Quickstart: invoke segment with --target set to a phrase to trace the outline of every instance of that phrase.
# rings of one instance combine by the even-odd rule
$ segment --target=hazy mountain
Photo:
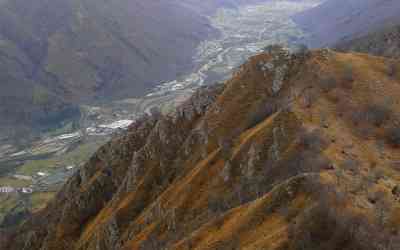
[[[392,23],[400,23],[400,17],[398,14],[400,11],[400,2],[396,0],[325,0],[325,2],[315,8],[306,11],[295,16],[294,20],[311,33],[309,41],[312,46],[322,46],[331,45],[342,39],[347,39],[355,35],[362,35]]]
[[[399,197],[398,166],[400,141],[397,120],[399,112],[400,75],[388,75],[384,69],[390,64],[387,59],[360,54],[345,54],[322,50],[292,56],[276,47],[271,54],[261,54],[252,58],[237,71],[234,77],[225,84],[202,88],[170,115],[145,117],[135,122],[126,133],[115,138],[97,152],[65,185],[46,209],[41,210],[14,232],[2,233],[0,239],[4,250],[62,250],[189,249],[270,249],[274,250],[325,249],[360,250],[398,249],[399,222],[397,201]]]
[[[372,32],[366,35],[361,36],[341,41],[335,45],[335,48],[341,51],[352,51],[366,53],[374,55],[395,58],[400,58],[400,26],[396,25],[397,26],[392,26],[386,27],[375,32]]]
[[[191,58],[198,43],[216,33],[201,14],[176,1],[158,1],[124,0],[110,1],[78,0],[40,0],[36,1],[4,0],[0,2],[0,93],[1,97],[0,126],[7,124],[23,124],[29,127],[36,125],[50,125],[50,121],[59,121],[78,114],[77,103],[99,99],[105,99],[141,95],[161,81],[171,79],[191,67]]]

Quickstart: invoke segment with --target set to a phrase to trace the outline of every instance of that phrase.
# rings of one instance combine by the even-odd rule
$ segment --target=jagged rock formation
[[[359,54],[345,54],[324,50],[294,55],[279,51],[253,57],[237,71],[234,77],[225,84],[202,88],[175,112],[165,116],[145,117],[131,126],[126,134],[116,138],[100,149],[85,166],[69,180],[51,203],[13,233],[3,234],[2,249],[9,250],[31,249],[46,250],[77,249],[81,250],[170,249],[343,249],[398,249],[399,231],[399,206],[396,195],[400,177],[396,163],[400,160],[398,124],[400,78],[386,75],[386,59]]]

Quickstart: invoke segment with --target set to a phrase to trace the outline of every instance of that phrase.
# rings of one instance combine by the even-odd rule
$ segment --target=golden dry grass
[[[161,241],[170,249],[223,249],[231,245],[243,249],[255,250],[264,249],[281,249],[288,241],[288,228],[296,218],[313,205],[312,195],[320,190],[306,192],[298,185],[291,184],[304,172],[318,172],[314,178],[338,191],[345,192],[349,198],[344,208],[365,216],[374,222],[374,206],[369,200],[371,194],[379,190],[384,191],[389,199],[394,200],[391,190],[400,183],[400,172],[393,164],[400,161],[400,150],[385,142],[385,130],[396,125],[400,109],[400,82],[386,75],[387,59],[360,54],[345,54],[330,52],[328,56],[322,56],[322,51],[313,51],[310,59],[292,64],[281,90],[277,95],[271,94],[272,73],[267,74],[260,69],[259,63],[271,60],[270,55],[263,54],[251,58],[232,79],[227,82],[225,90],[203,116],[176,128],[191,130],[206,122],[209,128],[208,145],[185,143],[174,150],[182,155],[179,161],[173,158],[168,166],[163,167],[175,172],[172,181],[160,187],[153,184],[155,180],[167,176],[160,166],[158,156],[144,160],[143,165],[145,172],[137,182],[133,192],[122,192],[84,225],[75,249],[82,249],[100,237],[108,237],[105,230],[110,222],[116,220],[120,227],[119,239],[124,240],[123,249],[129,250],[138,249],[154,237]],[[301,159],[302,153],[308,150],[302,141],[302,135],[316,133],[323,142],[307,156],[326,159],[319,170],[308,168],[297,170],[292,162]],[[268,173],[265,177],[268,189],[263,193],[245,202],[238,202],[236,197],[239,185],[247,178],[252,178],[254,185],[257,175]],[[390,111],[391,116],[378,127],[354,115],[366,113],[371,105],[382,106]],[[253,126],[249,126],[250,117],[262,104],[276,102],[279,110]],[[384,176],[364,189],[357,189],[358,182],[378,170]],[[223,154],[223,150],[217,142],[222,138],[228,138],[233,140],[228,160]],[[391,227],[400,228],[398,219],[400,215],[398,205],[394,205],[389,220]],[[220,213],[211,211],[210,205],[213,198],[226,206]],[[95,174],[80,192],[86,192],[99,175]],[[346,167],[346,162],[351,161],[356,163],[356,173]],[[328,76],[335,84],[327,90],[324,85]],[[231,178],[224,178],[225,170],[231,166]],[[208,153],[205,157],[201,157],[199,151],[205,147]],[[280,208],[290,212],[290,217],[281,213]],[[183,151],[188,148],[190,155],[183,156]],[[339,184],[339,172],[342,176]]]

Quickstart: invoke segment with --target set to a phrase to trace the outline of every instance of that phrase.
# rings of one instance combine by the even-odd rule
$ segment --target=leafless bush
[[[299,44],[296,49],[294,54],[297,58],[304,59],[308,58],[310,55],[311,54],[309,49],[307,45],[303,44]]]
[[[351,172],[352,174],[356,174],[360,172],[360,169],[359,162],[353,159],[346,159],[340,166],[343,170]]]
[[[265,175],[264,177],[262,173],[259,174],[254,176],[248,177],[244,176],[239,180],[234,189],[240,204],[240,205],[249,202],[262,196],[270,190],[268,185],[266,184],[265,179]]]
[[[355,80],[354,74],[354,70],[352,65],[350,63],[345,65],[343,73],[343,80],[341,84],[341,86],[345,89],[349,89],[350,91],[353,87],[353,84]]]
[[[157,119],[159,119],[162,115],[162,113],[159,107],[153,106],[155,107],[151,107],[149,111],[150,115],[156,118]]]
[[[387,73],[389,77],[394,78],[397,76],[398,72],[398,68],[396,63],[394,62],[390,62],[387,68]]]
[[[208,209],[212,214],[217,216],[221,214],[231,208],[232,206],[230,202],[233,198],[231,194],[222,194],[215,192],[216,193],[211,193],[208,197],[207,203]]]
[[[302,149],[310,151],[319,152],[328,146],[328,145],[327,141],[323,138],[323,134],[321,130],[316,129],[316,130],[308,132],[309,131],[304,131],[300,132],[300,135],[299,144],[302,148]]]
[[[392,111],[388,108],[382,105],[372,104],[361,110],[352,113],[351,118],[351,119],[356,126],[362,124],[371,125],[376,127],[380,127],[384,125],[385,123],[391,119],[392,115]]]
[[[275,105],[271,100],[271,102],[264,104],[260,105],[254,112],[255,113],[250,114],[248,125],[247,127],[248,129],[254,127],[266,119],[277,111],[277,105]]]
[[[368,195],[370,189],[374,184],[374,182],[368,176],[362,175],[361,174],[360,178],[356,179],[356,182],[354,183],[354,187],[352,191],[354,193],[364,193]]]
[[[372,169],[371,169],[369,174],[369,178],[375,183],[376,183],[380,182],[378,181],[385,177],[385,174],[382,168],[376,167]]]
[[[231,157],[232,149],[234,143],[233,139],[229,136],[225,136],[227,137],[220,138],[218,144],[219,142],[219,148],[220,146],[222,156],[225,161],[229,161]]]
[[[391,203],[383,191],[378,191],[374,193],[369,198],[374,201],[373,204],[375,204],[375,211],[376,219],[378,223],[377,225],[383,229],[384,229],[386,224],[388,220],[393,207]]]
[[[318,250],[316,249],[333,250],[339,249],[346,250],[364,250],[363,246],[356,240],[355,232],[357,231],[357,228],[361,223],[359,218],[349,213],[340,212],[327,202],[319,202],[316,206],[306,212],[299,218],[300,222],[293,225],[293,223],[289,229],[289,237],[290,241],[288,249],[291,250]]]
[[[341,168],[336,168],[334,172],[336,179],[336,183],[339,188],[343,188],[347,191],[346,175],[344,170]]]
[[[164,249],[164,248],[163,244],[159,241],[155,234],[152,234],[140,245],[139,250],[159,250]]]
[[[299,140],[297,141],[298,149],[287,156],[285,163],[278,163],[284,165],[284,168],[275,169],[268,166],[266,174],[269,179],[269,176],[285,176],[285,178],[303,173],[319,172],[323,169],[327,169],[331,164],[329,160],[321,152],[329,145],[327,141],[323,138],[320,130],[310,131],[312,132],[304,131],[299,131]],[[269,165],[274,164],[274,162],[270,162]]]
[[[303,92],[302,98],[303,106],[308,109],[312,107],[314,103],[318,100],[319,97],[317,93],[316,93],[310,89],[307,90]]]
[[[388,108],[384,106],[380,105],[370,105],[372,106],[368,106],[366,110],[366,119],[375,126],[378,127],[382,126],[383,124],[391,118],[392,114],[391,110]]]
[[[400,128],[396,128],[398,127],[389,129],[388,130],[385,135],[386,142],[393,147],[397,148],[400,147]]]
[[[284,48],[284,46],[277,44],[271,44],[273,45],[269,45],[265,47],[264,47],[263,51],[265,51],[265,52],[270,54],[273,53],[282,51]]]
[[[391,233],[387,230],[374,224],[370,223],[366,216],[346,210],[340,205],[332,204],[332,197],[334,198],[338,193],[333,192],[327,193],[323,192],[320,199],[317,204],[298,218],[297,223],[292,223],[289,228],[289,242],[285,249],[292,250],[362,250],[391,250],[398,249],[399,243],[399,236]],[[377,209],[378,216],[383,215],[381,218],[386,218],[385,212],[388,207],[384,207]]]
[[[326,77],[325,77],[320,80],[320,84],[321,88],[324,92],[329,92],[334,89],[338,86],[338,82],[337,81],[334,77],[330,76]]]

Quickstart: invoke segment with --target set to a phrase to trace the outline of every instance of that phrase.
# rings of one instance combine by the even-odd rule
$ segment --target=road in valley
[[[77,129],[72,128],[60,133],[47,135],[27,147],[18,147],[14,145],[0,145],[0,190],[8,191],[0,194],[0,202],[7,202],[8,206],[14,211],[23,210],[27,207],[20,208],[15,206],[29,206],[34,207],[44,205],[31,202],[20,202],[21,194],[16,194],[22,190],[32,190],[33,194],[22,194],[24,201],[28,200],[27,195],[47,195],[34,198],[36,200],[43,199],[42,203],[51,198],[48,194],[57,190],[68,177],[86,161],[95,150],[117,132],[126,129],[130,123],[142,115],[156,108],[164,112],[169,112],[189,97],[200,86],[227,79],[239,66],[251,56],[261,52],[268,45],[277,43],[284,44],[290,47],[299,43],[308,35],[301,31],[291,19],[292,15],[299,12],[317,5],[321,1],[315,0],[294,1],[276,0],[271,0],[260,4],[243,6],[237,9],[225,8],[218,10],[214,16],[209,17],[212,25],[220,31],[220,36],[215,39],[205,41],[198,47],[196,55],[193,59],[196,66],[192,73],[180,76],[176,80],[162,83],[142,98],[126,99],[94,106],[82,106],[85,115],[81,122],[81,128]],[[2,208],[0,203],[0,227],[6,212]],[[13,207],[10,203],[17,204]]]

